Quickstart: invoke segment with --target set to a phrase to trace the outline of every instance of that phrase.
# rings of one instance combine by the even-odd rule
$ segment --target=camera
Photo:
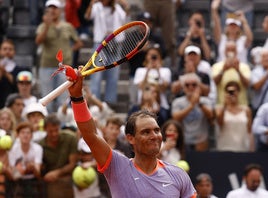
[[[152,55],[151,58],[153,60],[157,60],[158,56],[157,58],[157,55]]]
[[[227,91],[229,95],[233,96],[235,94],[235,90],[229,90]]]
[[[197,27],[201,28],[202,26],[202,25],[201,21],[197,20],[196,19],[196,23]]]

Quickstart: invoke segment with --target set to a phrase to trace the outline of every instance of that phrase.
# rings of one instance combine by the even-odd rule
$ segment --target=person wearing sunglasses
[[[240,105],[238,97],[240,91],[240,87],[238,83],[234,81],[230,81],[225,85],[224,104],[222,105],[217,105],[215,108],[216,117],[217,123],[219,127],[219,132],[216,138],[216,149],[220,151],[246,152],[254,151],[254,140],[251,129],[252,121],[251,111],[249,107],[245,105]]]
[[[185,140],[186,150],[205,151],[209,149],[209,144],[208,140],[209,128],[210,121],[213,117],[212,108],[212,104],[211,100],[207,97],[201,96],[200,82],[200,78],[194,73],[188,73],[181,76],[180,75],[180,79],[185,95],[177,98],[172,101],[171,114],[173,119],[177,120],[177,121],[181,122],[185,136]]]

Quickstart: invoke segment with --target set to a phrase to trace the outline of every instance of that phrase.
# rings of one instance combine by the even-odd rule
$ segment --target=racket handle
[[[54,90],[39,100],[40,103],[44,106],[45,106],[51,102],[53,100],[60,95],[66,90],[74,83],[70,81],[66,81],[66,82],[62,84]]]

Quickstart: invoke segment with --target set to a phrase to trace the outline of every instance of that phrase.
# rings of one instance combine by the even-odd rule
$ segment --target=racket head
[[[146,43],[150,34],[150,29],[147,24],[141,21],[133,21],[122,26],[106,37],[98,47],[93,54],[89,61],[84,67],[82,71],[82,75],[89,75],[96,72],[103,70],[109,69],[119,65],[126,61],[130,59],[141,50]],[[94,69],[87,70],[91,65],[93,65]]]

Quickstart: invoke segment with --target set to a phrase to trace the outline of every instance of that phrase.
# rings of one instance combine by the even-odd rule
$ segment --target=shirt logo
[[[140,179],[141,178],[135,177],[134,179],[135,181]]]
[[[162,186],[165,187],[172,185],[172,183],[163,183]]]

